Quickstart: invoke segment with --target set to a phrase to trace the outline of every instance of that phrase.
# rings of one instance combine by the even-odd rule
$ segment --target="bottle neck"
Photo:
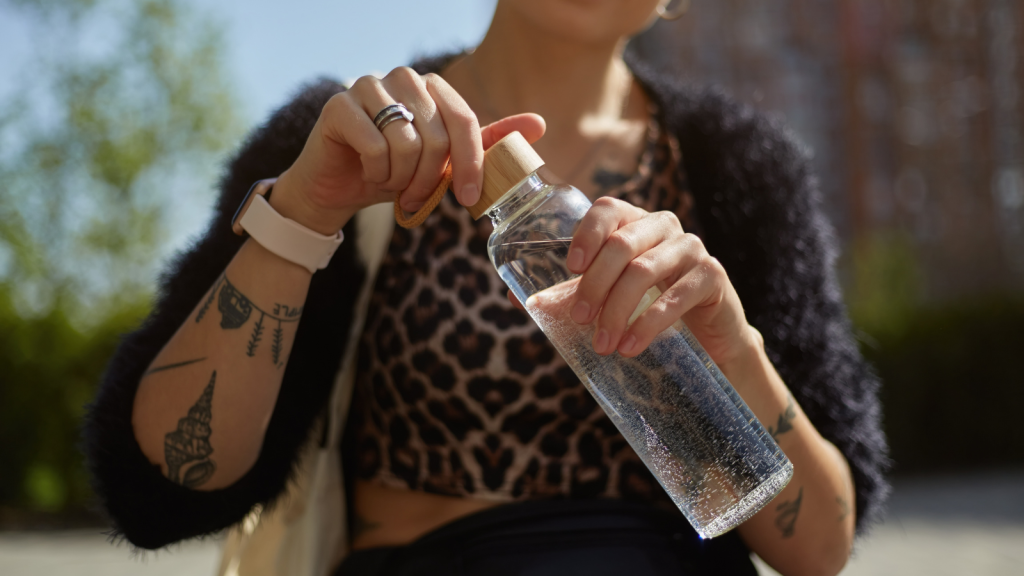
[[[506,221],[527,205],[548,183],[535,171],[521,181],[506,193],[486,212],[495,227]]]

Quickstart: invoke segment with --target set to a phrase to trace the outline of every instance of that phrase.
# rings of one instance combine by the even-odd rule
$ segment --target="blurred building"
[[[631,48],[651,63],[700,83],[719,84],[736,97],[766,111],[780,113],[812,152],[832,218],[846,243],[878,235],[901,235],[910,238],[926,279],[927,298],[938,299],[1024,287],[1024,2],[1011,0],[694,0],[688,14],[676,22],[662,22],[634,41]]]

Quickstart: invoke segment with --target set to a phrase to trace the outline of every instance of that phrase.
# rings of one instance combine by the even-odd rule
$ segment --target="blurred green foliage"
[[[16,143],[14,152],[0,155],[0,180],[5,191],[0,200],[0,241],[4,258],[3,277],[19,282],[12,295],[20,306],[46,312],[58,299],[68,305],[87,300],[89,308],[75,311],[87,315],[102,308],[102,297],[112,297],[119,306],[124,294],[148,291],[157,248],[167,240],[163,214],[173,200],[166,192],[180,179],[209,172],[209,160],[237,139],[240,124],[233,94],[225,79],[220,34],[209,22],[187,12],[180,0],[18,0],[23,9],[34,13],[45,27],[62,40],[31,66],[38,84],[26,83],[16,101],[6,103],[0,121],[3,141]],[[97,38],[81,38],[83,30],[112,30],[105,49],[94,55]]]
[[[919,264],[912,241],[907,235],[896,233],[877,233],[853,242],[846,250],[849,281],[845,287],[845,295],[851,318],[860,330],[873,336],[889,334],[903,329],[911,320],[912,315],[924,298],[924,274]]]
[[[873,362],[883,381],[882,397],[886,428],[897,473],[956,471],[1024,465],[1024,428],[1020,425],[1024,403],[1024,375],[1021,364],[1021,352],[1024,347],[1024,297],[1007,295],[919,308],[908,314],[907,322],[900,330],[873,335],[875,342],[864,350],[868,359]]]
[[[122,334],[137,325],[148,309],[143,302],[129,305],[87,329],[76,328],[60,305],[54,306],[45,314],[25,318],[14,308],[9,290],[0,286],[0,366],[5,384],[0,389],[0,456],[5,470],[0,477],[0,504],[10,507],[48,512],[58,512],[82,507],[88,503],[89,491],[78,446],[78,427],[85,405],[93,396],[97,381]]]
[[[884,421],[896,474],[955,471],[1024,465],[1024,428],[1019,425],[1024,398],[1024,370],[1021,366],[1021,352],[1024,346],[1024,294],[981,294],[965,300],[928,303],[923,294],[922,274],[910,240],[903,236],[879,235],[853,245],[849,250],[851,271],[847,295],[851,317],[861,336],[863,352],[881,377]]]
[[[8,510],[70,513],[88,506],[89,491],[78,448],[78,424],[120,336],[135,327],[148,310],[153,280],[168,241],[167,215],[173,202],[188,201],[174,191],[189,186],[210,187],[221,154],[238,140],[242,130],[234,93],[226,79],[220,30],[207,18],[188,10],[182,0],[8,0],[7,12],[16,11],[28,24],[44,30],[14,98],[0,105],[0,457],[0,523]]]

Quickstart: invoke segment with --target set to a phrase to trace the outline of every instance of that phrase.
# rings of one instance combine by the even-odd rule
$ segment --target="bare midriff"
[[[364,481],[356,481],[352,502],[354,507],[351,548],[355,550],[383,546],[398,546],[408,544],[429,532],[459,518],[502,504],[502,502],[468,497],[451,497],[416,491],[391,488]]]

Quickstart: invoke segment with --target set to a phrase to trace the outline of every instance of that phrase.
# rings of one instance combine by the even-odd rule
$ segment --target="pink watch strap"
[[[263,247],[284,259],[304,267],[312,273],[327,267],[332,257],[344,238],[342,230],[331,236],[326,236],[309,229],[290,219],[283,217],[273,209],[262,195],[254,194],[239,223],[244,230]]]

